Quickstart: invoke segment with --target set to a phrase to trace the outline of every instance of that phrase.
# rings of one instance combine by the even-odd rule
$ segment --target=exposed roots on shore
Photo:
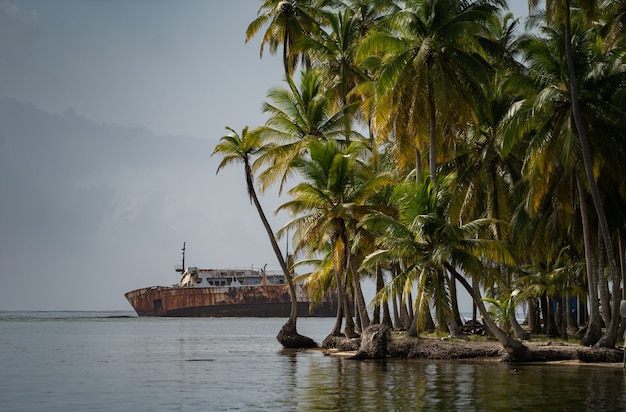
[[[490,358],[500,358],[506,353],[499,344],[490,342],[453,342],[428,338],[408,338],[396,336],[388,346],[388,353],[390,357],[402,359],[419,359],[442,360],[465,359]]]
[[[335,349],[341,352],[347,352],[358,351],[360,344],[360,338],[347,338],[343,335],[328,335],[324,340],[321,345],[322,349]]]
[[[298,334],[295,328],[287,322],[281,329],[276,338],[282,346],[286,349],[304,349],[317,348],[318,346],[316,342],[312,339],[308,337]]]
[[[540,362],[573,361],[584,363],[622,363],[624,352],[620,349],[604,349],[589,347],[568,343],[536,342],[523,342],[529,349],[521,353],[517,354],[515,358],[511,357],[497,341],[490,340],[484,341],[453,341],[432,337],[412,338],[400,333],[392,333],[386,348],[386,357],[396,359],[458,360],[467,359],[490,359],[504,362],[519,363]],[[357,352],[361,348],[361,339],[347,339],[342,336],[328,336],[321,345],[323,349],[341,352]]]

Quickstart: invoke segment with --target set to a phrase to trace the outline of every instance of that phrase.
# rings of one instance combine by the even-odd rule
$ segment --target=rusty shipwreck
[[[177,267],[176,271],[182,274],[179,283],[171,286],[153,286],[130,291],[124,295],[139,316],[170,317],[288,317],[291,309],[291,302],[286,280],[282,273],[266,273],[264,269],[259,270],[249,269],[201,269],[197,267],[184,268],[184,256],[183,265]],[[306,292],[301,284],[297,283],[298,316],[331,317],[336,316],[336,304],[329,301],[313,306],[309,302]]]

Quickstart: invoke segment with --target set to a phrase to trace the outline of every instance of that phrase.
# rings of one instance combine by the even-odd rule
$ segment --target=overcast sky
[[[172,269],[179,262],[182,243],[187,241],[187,264],[205,267],[264,266],[278,268],[255,210],[247,200],[242,172],[237,167],[215,174],[218,159],[209,156],[228,125],[236,130],[265,123],[260,109],[269,88],[283,84],[281,59],[268,53],[259,59],[259,37],[245,45],[245,28],[255,18],[261,1],[153,0],[0,0],[0,103],[0,196],[0,310],[131,310],[122,294],[138,287],[174,283],[178,279]],[[274,192],[261,197],[270,215],[279,203]],[[516,15],[526,14],[527,1],[510,1]],[[287,220],[280,216],[271,218],[275,230]]]

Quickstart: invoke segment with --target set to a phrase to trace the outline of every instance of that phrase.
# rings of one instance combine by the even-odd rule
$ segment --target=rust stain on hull
[[[267,285],[269,286],[194,288],[157,286],[139,289],[126,293],[125,296],[139,316],[178,317],[288,317],[291,309],[291,302],[288,290],[282,285]],[[336,303],[326,302],[310,310],[309,302],[298,302],[298,316],[327,317],[333,317],[336,313]]]

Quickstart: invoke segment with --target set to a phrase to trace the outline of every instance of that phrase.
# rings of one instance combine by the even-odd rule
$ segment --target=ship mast
[[[182,254],[182,264],[181,266],[177,266],[175,269],[176,272],[183,273],[185,269],[185,256],[186,242],[183,243]]]

